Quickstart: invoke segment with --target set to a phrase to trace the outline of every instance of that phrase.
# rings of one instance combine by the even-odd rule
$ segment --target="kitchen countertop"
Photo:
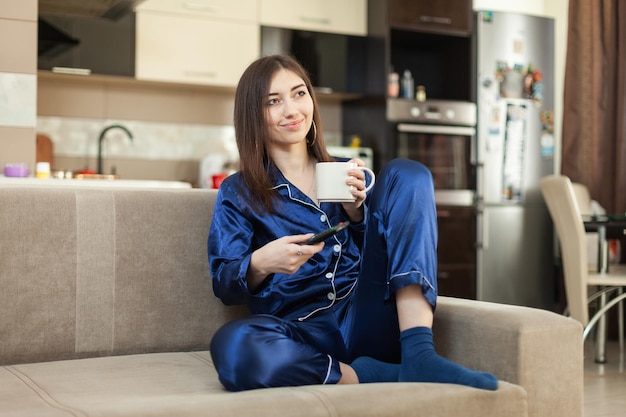
[[[5,186],[20,186],[18,185],[30,186],[34,185],[39,186],[83,187],[102,188],[100,187],[121,188],[177,188],[181,189],[188,188],[192,188],[191,183],[180,181],[143,180],[121,179],[110,180],[74,179],[61,179],[51,178],[43,179],[32,177],[7,177],[0,174],[0,187]]]

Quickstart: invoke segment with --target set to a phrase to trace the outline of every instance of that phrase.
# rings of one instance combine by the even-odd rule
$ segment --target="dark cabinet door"
[[[477,295],[476,277],[476,271],[474,267],[466,267],[462,266],[456,266],[440,267],[438,271],[438,289],[439,295],[446,296],[470,299],[476,299]]]
[[[389,22],[391,27],[409,29],[418,31],[443,33],[469,36],[472,30],[472,16],[473,12],[471,0],[389,0]]]
[[[126,76],[135,77],[135,13],[129,13],[116,20],[100,18],[39,14],[39,40],[38,69],[49,70],[57,67],[88,70],[95,74]]]
[[[476,217],[474,208],[457,206],[437,206],[437,214],[439,238],[438,243],[438,278],[439,294],[444,295],[472,299],[476,299]]]

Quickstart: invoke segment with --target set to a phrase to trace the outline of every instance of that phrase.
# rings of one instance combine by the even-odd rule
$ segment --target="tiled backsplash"
[[[98,139],[104,128],[119,124],[127,128],[133,135],[132,142],[121,129],[112,129],[107,132],[102,143],[102,157],[126,158],[154,160],[200,160],[210,154],[218,153],[230,160],[238,159],[233,126],[216,126],[189,124],[179,124],[121,120],[105,120],[53,117],[39,117],[37,121],[37,132],[47,134],[53,141],[55,156],[70,157],[97,157]]]
[[[82,168],[96,169],[99,136],[105,128],[112,125],[123,125],[133,134],[132,142],[121,128],[107,131],[102,143],[103,173],[109,173],[114,164],[118,173],[126,178],[170,180],[187,180],[202,185],[201,177],[222,171],[226,167],[235,166],[239,158],[233,126],[220,126],[216,125],[150,122],[134,120],[107,120],[82,118],[38,116],[37,121],[37,132],[49,136],[53,143],[54,150],[55,168],[63,170]],[[337,145],[341,143],[341,133],[325,132],[327,145]]]
[[[37,78],[35,74],[26,74],[6,73],[0,72],[0,126],[27,127],[35,127]]]
[[[131,179],[184,180],[194,182],[202,175],[201,166],[205,168],[208,159],[212,170],[221,170],[224,164],[233,165],[239,160],[232,120],[234,104],[234,90],[131,80],[120,77],[81,77],[53,74],[38,72],[37,103],[37,132],[48,135],[53,142],[54,168],[60,170],[97,169],[98,138],[106,127],[117,124],[126,127],[133,135],[132,143],[122,129],[110,129],[102,142],[103,173],[110,173],[115,168],[120,177]],[[341,144],[341,104],[335,100],[321,100],[319,109],[322,116],[327,144],[332,145]]]
[[[118,124],[127,128],[133,135],[132,142],[121,129],[111,129],[103,139],[102,152],[104,158],[109,157],[155,160],[200,160],[211,154],[221,154],[229,161],[238,161],[238,154],[233,126],[163,123],[121,120],[110,120],[104,121],[91,119],[39,116],[37,120],[37,132],[47,134],[53,141],[55,156],[74,157],[97,157],[98,138],[105,127]],[[325,137],[328,145],[338,145],[341,141],[341,134],[326,132]]]

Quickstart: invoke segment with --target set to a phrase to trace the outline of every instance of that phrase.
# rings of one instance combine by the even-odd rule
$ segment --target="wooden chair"
[[[623,311],[621,301],[626,298],[626,294],[622,291],[626,284],[626,266],[620,265],[612,265],[609,273],[599,273],[589,269],[587,242],[587,238],[583,221],[574,186],[568,177],[560,175],[551,175],[543,178],[540,183],[540,188],[557,232],[565,283],[566,300],[570,317],[580,322],[584,327],[583,340],[587,338],[590,332],[600,319],[615,305],[619,305],[620,347],[623,351]],[[599,309],[590,318],[589,304],[596,299],[600,299]],[[589,295],[589,288],[600,288],[594,294]]]

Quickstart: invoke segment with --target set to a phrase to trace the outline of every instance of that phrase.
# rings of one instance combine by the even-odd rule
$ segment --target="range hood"
[[[38,0],[39,14],[50,14],[66,16],[73,16],[97,18],[102,18],[116,20],[130,12],[133,12],[135,7],[145,0]]]

